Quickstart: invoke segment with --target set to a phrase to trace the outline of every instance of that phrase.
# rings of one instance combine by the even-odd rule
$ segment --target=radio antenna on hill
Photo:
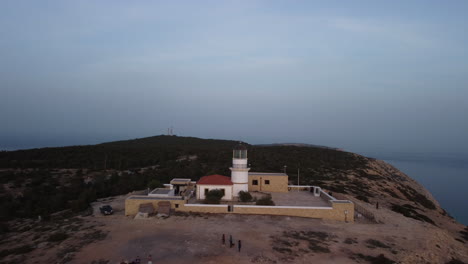
[[[172,126],[169,128],[167,128],[167,135],[169,136],[173,136],[174,135],[173,132],[173,127]]]

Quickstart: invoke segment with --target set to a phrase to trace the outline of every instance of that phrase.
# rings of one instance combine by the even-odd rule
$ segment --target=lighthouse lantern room
[[[233,196],[238,196],[240,191],[248,192],[248,172],[250,169],[247,165],[247,147],[241,143],[235,147],[233,151],[233,164],[231,168],[230,167],[231,173],[231,180],[233,184]]]

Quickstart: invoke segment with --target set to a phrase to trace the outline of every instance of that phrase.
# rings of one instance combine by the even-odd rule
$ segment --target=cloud
[[[432,37],[429,33],[431,30],[428,25],[424,26],[406,21],[400,20],[389,21],[384,19],[363,19],[352,17],[332,17],[327,19],[327,23],[330,27],[359,36],[366,36],[394,42],[396,44],[400,44],[415,48],[436,48],[440,46],[439,40]]]

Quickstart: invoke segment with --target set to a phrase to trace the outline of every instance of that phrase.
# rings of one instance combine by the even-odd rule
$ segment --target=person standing
[[[148,256],[148,260],[147,264],[152,264],[152,255],[150,255]]]
[[[242,251],[241,250],[241,240],[238,240],[238,252]]]
[[[229,240],[230,244],[230,248],[232,248],[233,244],[232,234],[231,236],[230,234],[230,239]]]
[[[225,243],[225,234],[223,234],[222,237],[222,244],[224,247]]]

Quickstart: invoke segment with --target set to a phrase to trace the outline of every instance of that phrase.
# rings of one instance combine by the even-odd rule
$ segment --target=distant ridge
[[[302,143],[275,143],[271,144],[256,144],[255,146],[269,147],[270,145],[271,147],[278,146],[288,146],[305,147],[310,147],[327,149],[334,150],[343,151],[342,149],[331,147],[319,145],[310,144]]]

